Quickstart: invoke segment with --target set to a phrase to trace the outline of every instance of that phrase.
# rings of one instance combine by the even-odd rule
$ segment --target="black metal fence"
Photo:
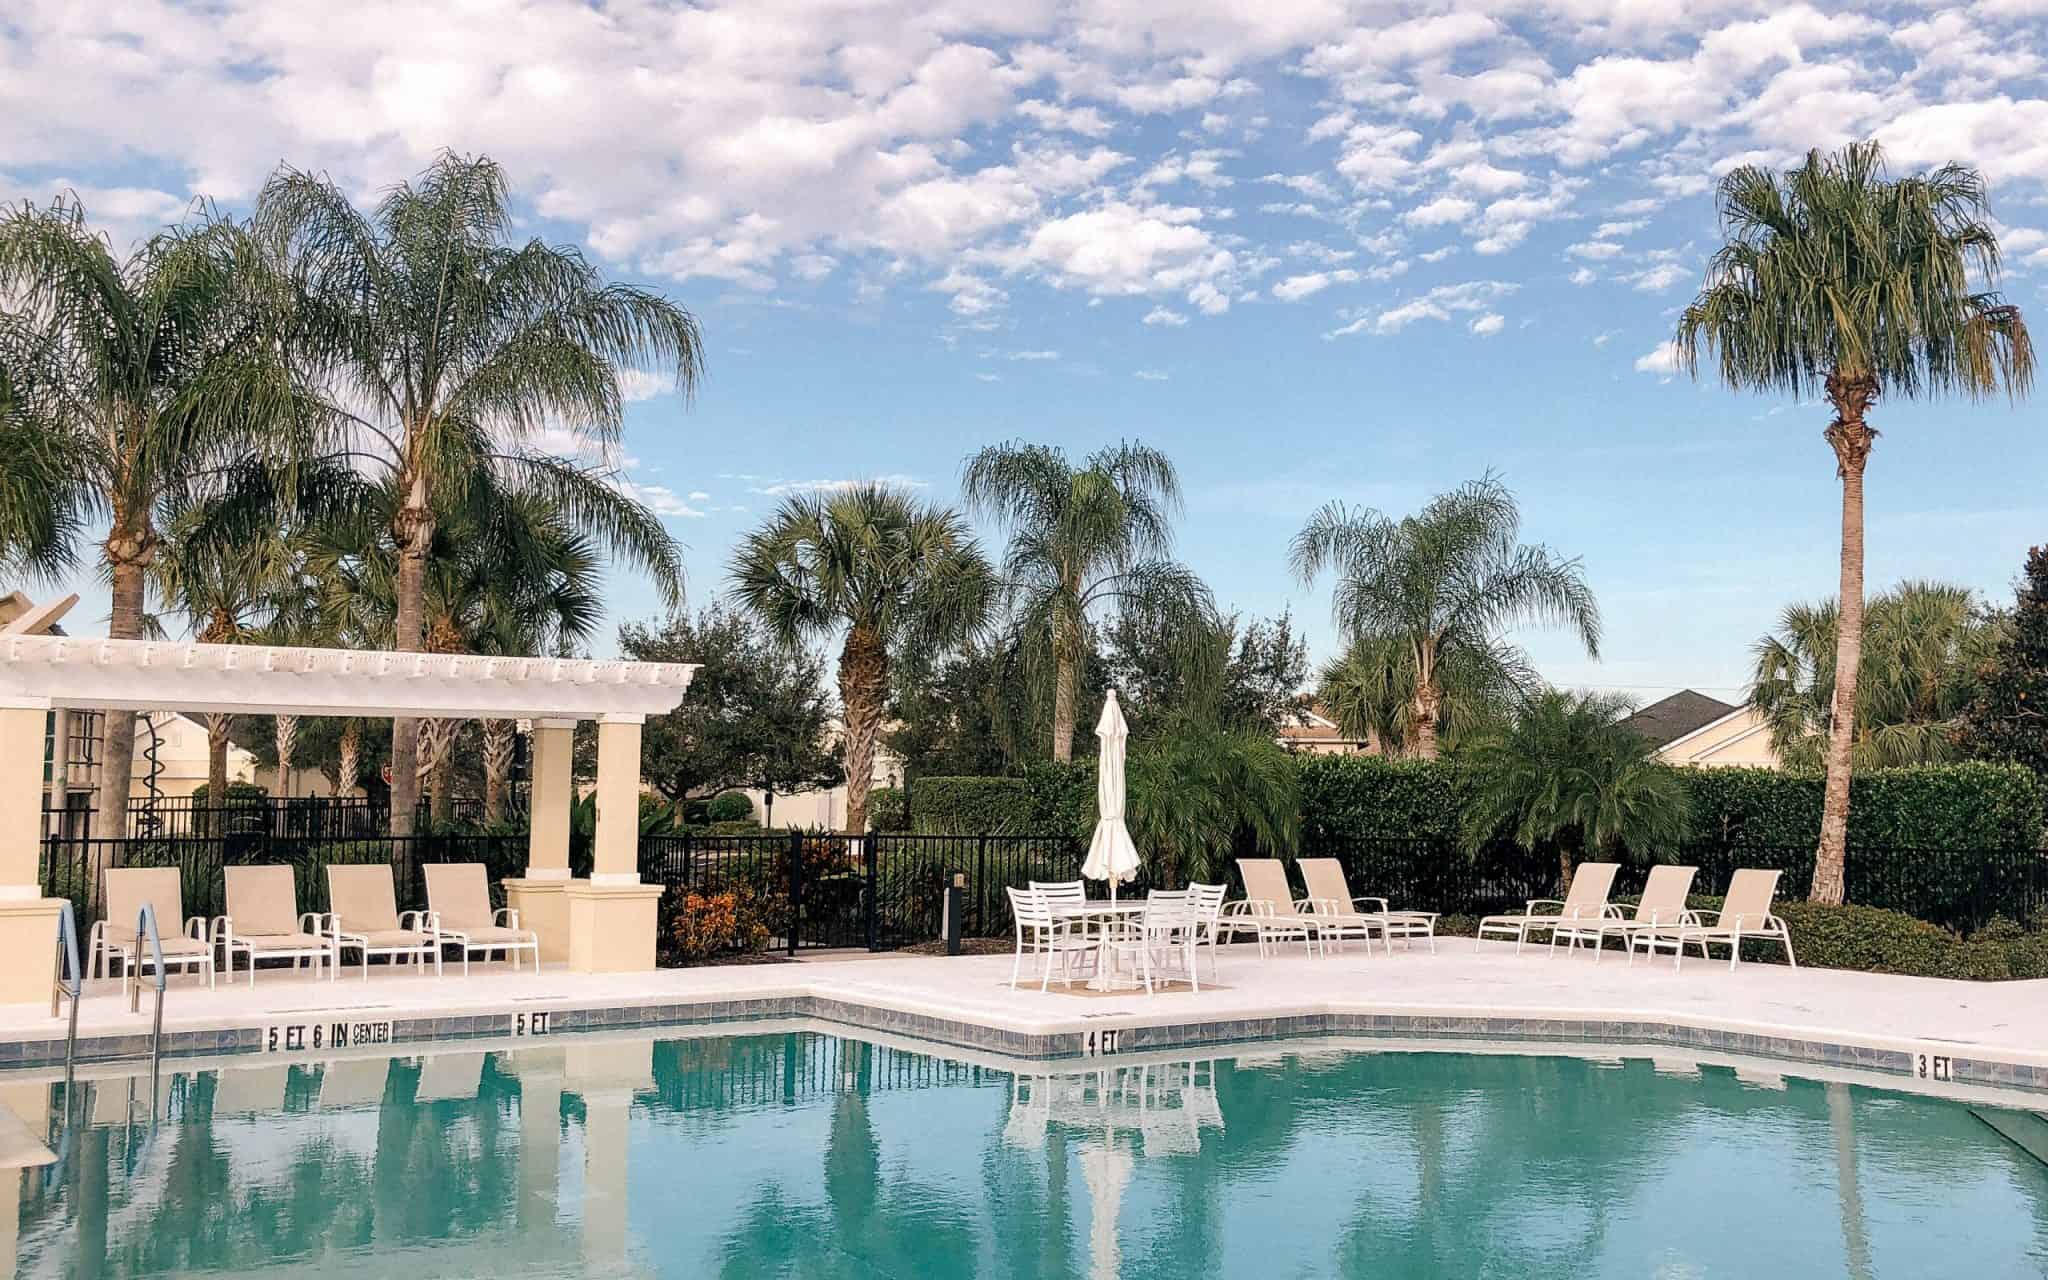
[[[223,804],[195,803],[193,796],[132,800],[127,816],[127,837],[153,839],[264,835],[283,838],[340,839],[381,835],[389,831],[390,810],[387,799],[362,797],[232,797]],[[93,811],[75,807],[56,809],[44,806],[44,830],[52,838],[79,839],[92,837]],[[451,797],[449,812],[452,823],[475,824],[484,821],[484,802],[478,797]],[[509,795],[503,819],[522,826],[526,817],[524,790]],[[416,830],[431,825],[430,805],[422,800],[416,814]]]
[[[638,853],[640,874],[677,892],[714,893],[743,884],[769,902],[774,946],[789,951],[830,948],[885,950],[940,937],[946,885],[955,874],[965,876],[961,931],[968,937],[1003,937],[1013,925],[1005,888],[1078,878],[1086,849],[1067,836],[878,834],[866,837],[777,831],[755,835],[643,835]],[[303,909],[325,910],[327,864],[386,863],[395,869],[401,909],[424,906],[423,865],[451,861],[483,862],[501,902],[500,880],[526,866],[526,835],[425,834],[402,838],[247,830],[218,836],[45,840],[42,879],[47,895],[72,899],[82,922],[100,918],[102,872],[113,866],[177,866],[182,870],[187,914],[213,916],[222,913],[222,867],[282,863],[296,868]],[[1967,933],[2000,916],[2030,926],[2048,925],[2048,856],[2034,849],[1935,849],[1864,846],[1851,848],[1846,863],[1849,902],[1896,910]],[[1401,905],[1465,916],[1500,911],[1559,893],[1557,860],[1501,845],[1469,857],[1448,840],[1421,836],[1358,840],[1336,851],[1353,895],[1384,895]],[[1780,868],[1780,898],[1803,898],[1811,885],[1812,847],[1715,844],[1685,848],[1679,861],[1699,867],[1695,893],[1720,894],[1735,868]],[[1625,872],[1616,892],[1629,893],[1640,881],[1640,872]],[[1142,895],[1151,886],[1143,871],[1123,892]]]

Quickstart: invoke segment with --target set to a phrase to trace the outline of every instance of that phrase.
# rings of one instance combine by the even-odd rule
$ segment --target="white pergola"
[[[527,875],[507,882],[508,897],[543,940],[543,955],[587,972],[652,968],[656,887],[641,884],[637,869],[640,738],[644,719],[676,707],[696,670],[694,665],[535,658],[510,658],[82,638],[0,632],[0,1002],[44,998],[58,903],[41,899],[38,876],[45,715],[70,709],[526,720],[533,722],[532,809]],[[597,846],[590,880],[571,882],[567,863],[573,728],[580,719],[598,722]]]

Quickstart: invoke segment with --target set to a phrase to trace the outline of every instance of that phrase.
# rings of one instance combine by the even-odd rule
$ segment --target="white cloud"
[[[1275,299],[1285,302],[1294,302],[1313,295],[1334,284],[1356,282],[1359,278],[1359,272],[1351,269],[1342,269],[1337,271],[1308,273],[1289,277],[1272,286],[1271,293]]]
[[[1673,375],[1679,371],[1680,365],[1677,344],[1672,341],[1665,341],[1633,362],[1635,371],[1667,375]]]
[[[1041,362],[1059,361],[1060,353],[1056,350],[1036,349],[1034,350],[1022,350],[1011,352],[1007,358],[1012,361]]]
[[[1134,372],[1133,376],[1141,380],[1157,382],[1168,381],[1169,375],[1163,371],[1141,369]]]
[[[1403,217],[1403,221],[1410,225],[1424,227],[1461,223],[1471,218],[1478,210],[1479,206],[1467,199],[1447,195],[1439,197],[1409,211]]]
[[[1490,280],[1439,286],[1402,304],[1379,311],[1361,314],[1349,323],[1322,335],[1327,339],[1369,331],[1380,336],[1395,334],[1415,323],[1424,320],[1449,321],[1455,312],[1488,312],[1490,304],[1516,291],[1518,286],[1509,282]],[[1481,331],[1474,325],[1474,332],[1493,332],[1491,328]]]
[[[1498,313],[1489,313],[1473,320],[1468,327],[1472,333],[1482,336],[1490,336],[1501,332],[1505,324],[1504,317]]]
[[[881,475],[853,478],[798,481],[782,480],[762,486],[749,488],[749,492],[774,497],[802,494],[843,491],[862,484],[877,484],[893,488],[921,489],[929,487],[929,482],[904,473],[890,473]]]
[[[1188,321],[1185,315],[1161,305],[1153,307],[1142,319],[1143,325],[1152,326],[1179,327],[1186,325]]]
[[[1573,272],[1569,278],[1569,282],[1576,286],[1585,286],[1594,283],[1598,278],[1598,274],[1588,267],[1580,267]]]
[[[1609,242],[1596,241],[1576,243],[1566,249],[1567,255],[1596,261],[1606,260],[1617,256],[1623,251],[1622,246]]]
[[[1674,262],[1665,262],[1642,269],[1625,277],[1637,290],[1648,292],[1660,292],[1691,277],[1692,271]]]

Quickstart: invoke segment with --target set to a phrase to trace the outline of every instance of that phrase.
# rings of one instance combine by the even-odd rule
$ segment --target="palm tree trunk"
[[[1864,471],[1876,434],[1864,421],[1864,413],[1877,391],[1874,381],[1834,376],[1828,379],[1828,393],[1837,415],[1824,435],[1837,457],[1842,488],[1839,610],[1836,667],[1826,760],[1826,779],[1820,835],[1809,899],[1816,903],[1839,904],[1845,900],[1846,829],[1850,807],[1850,761],[1864,625]]]
[[[432,532],[431,517],[422,499],[415,504],[409,503],[393,524],[399,555],[394,649],[399,652],[420,652],[424,638],[424,567]],[[393,835],[411,835],[419,793],[419,720],[411,718],[394,718],[392,732],[391,765],[390,830]]]
[[[133,768],[136,717],[133,711],[108,710],[102,717],[102,748],[94,836],[119,839],[128,835],[127,815]],[[112,564],[111,605],[108,635],[114,639],[141,639],[144,628],[144,574],[155,539],[146,533],[141,538],[110,535],[105,548]]]
[[[1076,626],[1057,613],[1053,623],[1054,632],[1053,641],[1055,668],[1055,680],[1052,737],[1052,756],[1057,763],[1069,763],[1072,758],[1075,727],[1079,655],[1079,639]]]
[[[848,800],[844,831],[851,836],[865,832],[868,802],[888,673],[886,646],[871,628],[857,625],[849,631],[839,663],[839,692],[846,719],[844,762]]]
[[[484,807],[484,820],[487,825],[495,825],[503,819],[511,765],[516,741],[516,721],[492,718],[483,722],[483,760],[485,776]]]
[[[1413,729],[1412,758],[1434,761],[1438,755],[1438,721],[1441,709],[1441,692],[1433,682],[1420,682],[1412,704]]]
[[[278,714],[275,718],[275,742],[277,757],[276,786],[280,795],[290,796],[291,761],[294,753],[299,717],[294,714]]]
[[[429,779],[431,794],[430,814],[437,829],[445,829],[452,818],[452,751],[444,749],[437,755]]]
[[[430,816],[437,825],[445,824],[450,814],[451,802],[449,792],[451,771],[448,767],[453,739],[461,721],[439,717],[420,720],[419,726],[416,780],[425,784],[430,803]],[[394,804],[397,790],[394,784]]]
[[[227,756],[231,718],[227,714],[211,713],[206,716],[208,740],[208,757],[207,808],[209,828],[204,834],[215,835],[224,834],[226,830],[226,808],[228,804]]]
[[[347,797],[354,792],[358,784],[360,761],[360,721],[352,717],[345,722],[338,744],[337,795]]]

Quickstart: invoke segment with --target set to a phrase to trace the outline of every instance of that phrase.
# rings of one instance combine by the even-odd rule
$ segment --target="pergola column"
[[[663,887],[641,883],[638,867],[640,767],[643,715],[609,714],[599,720],[594,864],[591,880],[571,882],[566,892],[569,903],[570,969],[581,972],[634,972],[654,969],[657,906]]]
[[[48,712],[42,708],[0,707],[0,756],[0,1004],[47,1000],[52,986],[61,900],[43,898],[40,885],[41,811],[44,792],[43,753]]]
[[[575,719],[536,719],[531,732],[528,864],[524,878],[506,880],[507,904],[519,912],[522,927],[534,929],[539,937],[542,961],[563,962],[569,958],[569,907],[565,893],[570,881],[568,854],[570,815],[573,802],[572,760]]]

